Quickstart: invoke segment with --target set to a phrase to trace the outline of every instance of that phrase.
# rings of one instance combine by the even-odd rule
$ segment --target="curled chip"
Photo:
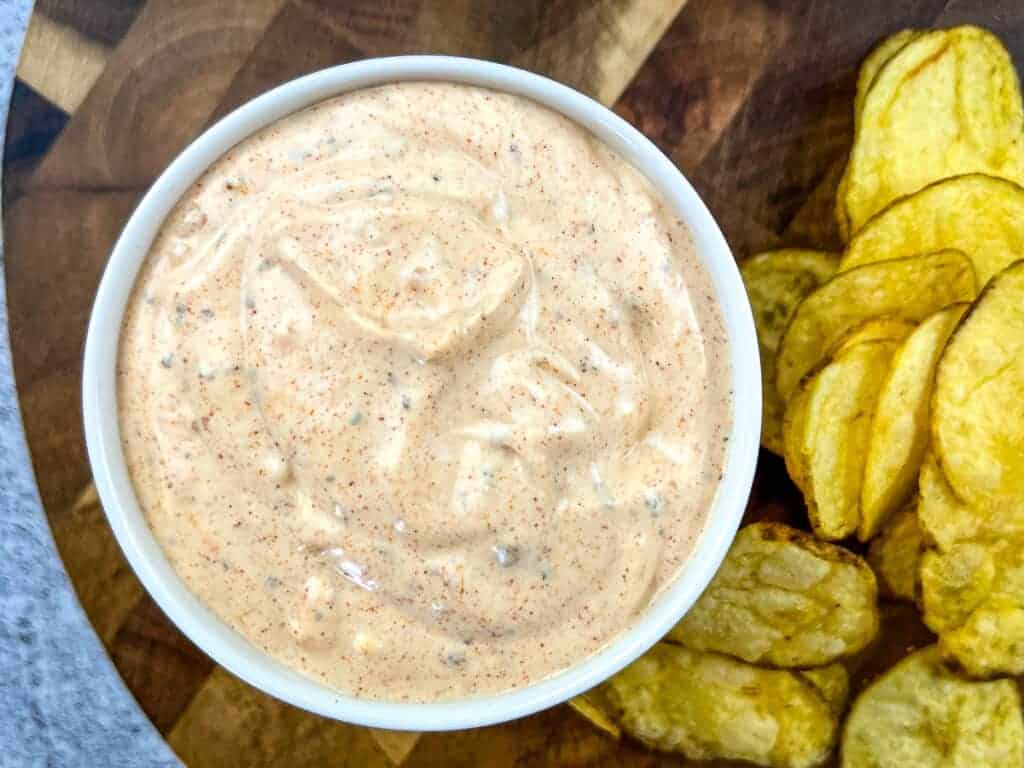
[[[906,320],[917,322],[952,303],[971,300],[975,294],[974,274],[970,263],[964,255],[955,251],[942,251],[920,256],[871,264],[839,274],[806,298],[795,311],[781,342],[776,362],[778,394],[786,401],[793,395],[803,377],[815,369],[839,340],[851,329],[870,318],[888,314]]]
[[[806,459],[803,450],[803,438],[806,428],[807,405],[809,398],[809,388],[801,387],[793,396],[786,407],[783,425],[783,453],[787,470],[794,483],[806,497],[809,493],[809,485]]]
[[[829,666],[798,671],[801,676],[811,683],[828,704],[833,713],[837,718],[841,717],[845,710],[849,699],[850,685],[849,675],[845,667],[841,664],[833,664]]]
[[[1013,681],[973,682],[960,679],[942,665],[937,648],[931,646],[904,658],[858,696],[852,706],[843,731],[840,763],[843,768],[1021,768],[1024,764],[1024,724],[1022,720],[1020,695]]]
[[[786,249],[759,254],[743,262],[740,268],[753,311],[759,343],[763,389],[762,445],[777,454],[782,454],[782,425],[784,406],[775,389],[775,357],[780,339],[793,311],[805,297],[834,274],[838,260],[836,255],[806,250]]]
[[[809,390],[805,387],[800,387],[785,407],[781,430],[782,454],[786,462],[787,470],[796,485],[806,496],[810,496],[807,465],[802,446]],[[869,319],[853,327],[838,340],[830,352],[830,356],[836,356],[858,344],[868,341],[900,341],[914,329],[913,323],[891,316],[882,316]]]
[[[915,192],[937,180],[968,173],[983,173],[1016,181],[1024,179],[1024,113],[1017,77],[1009,55],[995,36],[971,26],[922,33],[898,50],[881,67],[864,96],[840,200],[851,233],[856,233],[873,215],[898,198]]]
[[[867,557],[878,579],[880,592],[887,597],[911,602],[915,600],[919,578],[920,561],[924,547],[923,535],[914,505],[899,512],[886,523],[881,532],[872,542]]]
[[[930,436],[929,414],[935,367],[949,337],[968,305],[963,303],[950,306],[926,319],[894,353],[889,372],[881,388],[872,422],[861,496],[861,518],[857,536],[865,542],[875,536],[888,518],[907,503],[913,494],[919,470]]]
[[[859,344],[869,341],[901,341],[909,335],[916,327],[914,323],[900,318],[886,315],[868,320],[856,326],[844,335],[835,345],[829,356],[833,357]]]
[[[859,124],[864,102],[868,92],[879,72],[887,62],[913,40],[923,34],[921,30],[909,29],[903,29],[886,38],[872,49],[862,63],[859,70],[854,103],[854,114],[855,126]]]
[[[745,761],[774,768],[803,768],[821,765],[831,753],[838,725],[829,705],[815,687],[796,672],[763,669],[720,655],[693,651],[678,645],[661,643],[605,684],[606,691],[624,730],[652,749],[682,754],[694,760],[723,759]]]
[[[960,542],[994,540],[1004,537],[1024,538],[1024,503],[1013,499],[1004,499],[997,503],[967,504],[960,500],[949,485],[933,454],[929,452],[923,461],[919,477],[918,506],[918,517],[926,539],[944,552]]]
[[[921,570],[923,618],[927,626],[937,633],[942,633],[963,625],[974,611],[981,606],[992,591],[996,576],[996,563],[985,545],[971,542],[956,545],[944,554],[934,551],[928,551],[922,559]]]
[[[921,34],[919,30],[906,29],[898,32],[885,39],[874,48],[863,61],[859,70],[854,103],[854,127],[855,133],[859,127],[864,100],[871,85],[884,64],[911,41]],[[850,227],[843,202],[846,195],[847,174],[844,170],[836,195],[836,213],[841,237],[844,242],[848,240]]]
[[[596,727],[616,740],[621,737],[621,730],[608,713],[610,708],[600,690],[595,689],[576,696],[568,702],[571,708]]]
[[[873,341],[857,345],[842,352],[803,384],[807,391],[806,414],[803,418],[803,431],[799,445],[806,472],[806,499],[811,525],[816,535],[829,541],[845,538],[856,530],[860,520],[860,503],[863,472],[871,425],[871,416],[895,346],[895,342]]]
[[[921,565],[921,585],[924,622],[940,636],[939,647],[945,657],[952,659],[970,675],[978,677],[1024,674],[1024,540],[1008,538],[986,543],[970,542],[955,545],[946,552],[930,551],[924,555]]]
[[[951,338],[940,360],[936,374],[933,428],[936,457],[956,496],[971,504],[1003,503],[1009,500],[1024,501],[1024,261],[1019,261],[994,277]]]
[[[874,575],[865,561],[844,548],[818,541],[808,534],[778,523],[756,523],[741,529],[717,574],[699,600],[669,634],[669,638],[695,650],[725,653],[749,662],[781,667],[821,667],[867,646],[878,629],[877,592]]]
[[[866,224],[851,240],[840,264],[840,272],[876,262],[944,249],[959,249],[972,260],[979,286],[983,286],[991,277],[1019,258],[1024,237],[1024,188],[1007,180],[976,174],[942,180],[908,197],[897,201]]]

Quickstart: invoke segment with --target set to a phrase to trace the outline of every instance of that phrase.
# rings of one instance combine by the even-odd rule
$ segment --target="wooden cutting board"
[[[318,68],[371,56],[415,52],[463,54],[515,64],[563,80],[607,104],[646,133],[683,169],[716,215],[737,257],[782,244],[837,248],[830,201],[851,136],[855,66],[876,40],[902,27],[979,23],[1001,35],[1020,67],[1024,61],[1024,5],[1014,0],[863,0],[857,3],[830,0],[369,0],[39,0],[30,26],[12,104],[3,168],[4,230],[11,339],[23,417],[44,505],[79,598],[121,675],[147,715],[189,766],[254,765],[562,766],[685,765],[601,735],[564,706],[510,724],[474,731],[427,735],[374,731],[324,720],[268,698],[221,671],[174,628],[143,591],[118,551],[97,503],[84,450],[79,401],[81,354],[89,308],[110,247],[142,193],[179,150],[214,120],[273,85]],[[805,511],[779,460],[763,454],[747,518],[802,521]],[[929,637],[910,608],[888,606],[882,642],[864,661],[860,683]]]

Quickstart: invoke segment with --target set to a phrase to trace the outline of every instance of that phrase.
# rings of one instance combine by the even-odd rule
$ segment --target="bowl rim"
[[[761,417],[760,365],[753,318],[740,275],[726,240],[702,200],[675,165],[636,129],[607,108],[566,85],[511,66],[462,57],[417,55],[369,59],[325,69],[287,82],[244,104],[209,128],[182,151],[152,185],[130,217],[111,253],[94,301],[84,353],[82,400],[87,451],[99,497],[117,541],[142,584],[176,626],[220,665],[258,689],[308,711],[350,723],[397,730],[440,731],[491,725],[534,713],[563,702],[607,679],[650,648],[689,610],[716,572],[739,526],[751,488],[758,453]],[[443,81],[473,85],[527,97],[568,117],[614,149],[644,175],[691,231],[699,258],[711,278],[727,333],[733,402],[732,422],[723,471],[704,529],[675,579],[632,625],[595,654],[550,677],[510,692],[429,703],[406,703],[361,699],[340,693],[285,666],[251,644],[199,601],[174,571],[148,525],[137,501],[122,449],[117,413],[116,364],[122,319],[140,267],[167,214],[198,177],[231,147],[278,119],[320,101],[349,91],[401,81]]]

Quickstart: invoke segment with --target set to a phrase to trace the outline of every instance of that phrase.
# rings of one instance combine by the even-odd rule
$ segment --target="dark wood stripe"
[[[69,120],[69,115],[21,80],[16,78],[13,89],[4,147],[4,209],[10,208],[16,198],[23,182],[50,148]]]
[[[944,0],[916,0],[904,3],[876,0],[859,3],[856,10],[844,3],[813,2],[794,14],[792,5],[781,0],[722,0],[716,3],[692,2],[685,7],[620,102],[617,110],[639,124],[687,173],[719,221],[737,257],[780,244],[784,232],[819,183],[846,154],[852,137],[852,100],[857,66],[869,49],[883,37],[905,26],[929,26],[943,10]]]
[[[36,0],[36,12],[45,14],[55,21],[70,26],[87,37],[110,46],[116,45],[126,33],[145,3],[145,0],[76,0]]]
[[[215,668],[214,662],[187,639],[166,617],[147,594],[128,616],[114,637],[110,649],[111,656],[126,684],[156,728],[163,734],[168,733],[193,698],[196,690]]]

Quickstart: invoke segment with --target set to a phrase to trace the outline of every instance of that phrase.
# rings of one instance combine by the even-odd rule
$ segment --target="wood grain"
[[[388,759],[378,746],[369,730],[311,716],[295,708],[280,706],[278,702],[258,692],[221,669],[216,669],[168,734],[168,743],[190,768],[217,768],[237,764],[242,755],[246,766],[286,765],[301,768],[330,765],[372,768],[389,764]]]
[[[66,513],[52,518],[52,524],[55,540],[60,542],[60,552],[79,599],[100,639],[108,649],[113,647],[118,633],[143,597],[144,591],[123,555],[106,522],[94,486],[89,483]]]
[[[276,84],[316,69],[370,56],[417,52],[462,54],[516,64],[569,83],[609,105],[647,134],[685,171],[718,219],[737,257],[783,243],[837,248],[831,202],[850,141],[855,66],[877,40],[900,27],[982,22],[1003,38],[1020,66],[1024,48],[1024,5],[1012,0],[865,0],[854,8],[841,0],[540,0],[96,0],[40,0],[22,65],[4,166],[6,266],[14,360],[25,424],[44,506],[82,604],[139,704],[189,765],[623,766],[686,765],[685,761],[609,740],[564,706],[501,726],[474,731],[423,735],[362,729],[323,720],[271,699],[217,668],[167,621],[128,569],[92,495],[80,424],[81,351],[91,298],[113,242],[140,196],[176,153],[212,121]],[[802,501],[777,457],[762,455],[746,518],[807,524]],[[861,685],[907,649],[931,640],[911,607],[886,606],[883,637],[854,662]]]
[[[24,47],[27,54],[20,59],[17,76],[63,110],[73,112],[79,107],[106,66],[109,53],[107,47],[90,39],[72,27],[53,20],[44,14],[35,12],[30,21]]]
[[[204,126],[284,0],[150,0],[111,54],[105,69],[28,185],[32,188],[122,188],[144,189]]]
[[[46,16],[58,22],[72,27],[83,35],[104,45],[110,47],[121,41],[128,29],[135,20],[146,0],[103,0],[99,3],[95,0],[36,0],[35,12]]]

